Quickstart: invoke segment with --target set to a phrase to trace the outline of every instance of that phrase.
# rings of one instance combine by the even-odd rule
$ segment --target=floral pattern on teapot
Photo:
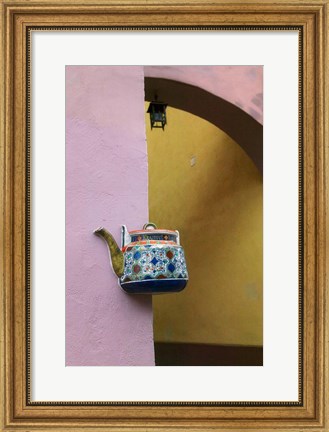
[[[137,280],[142,280],[174,278],[188,278],[184,252],[181,247],[169,246],[164,246],[160,244],[155,246],[151,245],[137,245],[128,249],[125,254],[125,265],[124,274],[121,278],[121,282],[127,282]]]

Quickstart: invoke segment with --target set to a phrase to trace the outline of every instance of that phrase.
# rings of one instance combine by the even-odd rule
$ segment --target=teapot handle
[[[143,230],[150,229],[157,229],[157,226],[153,223],[150,222],[145,224],[144,223]]]

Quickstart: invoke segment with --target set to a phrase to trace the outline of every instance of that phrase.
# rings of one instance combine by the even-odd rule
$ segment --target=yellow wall
[[[154,341],[169,342],[185,342],[244,345],[262,345],[262,252],[262,177],[250,159],[238,145],[223,132],[205,120],[179,110],[168,108],[168,123],[164,132],[160,129],[150,130],[148,117],[146,117],[149,169],[149,219],[159,227],[179,230],[186,257],[190,281],[182,293],[153,296],[154,324]]]

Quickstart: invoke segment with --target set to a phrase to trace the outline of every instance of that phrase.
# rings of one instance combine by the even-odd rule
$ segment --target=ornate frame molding
[[[326,260],[328,199],[327,176],[328,152],[328,0],[314,2],[308,1],[244,2],[240,0],[232,4],[217,0],[211,2],[196,0],[157,1],[120,0],[110,3],[106,0],[67,0],[64,4],[60,0],[21,2],[12,0],[1,2],[2,25],[1,136],[1,196],[3,211],[1,262],[4,270],[1,294],[1,430],[64,430],[70,428],[87,431],[102,428],[109,431],[135,430],[139,431],[178,430],[189,429],[204,431],[258,429],[306,431],[312,429],[319,431],[329,430],[328,305],[326,298],[328,264]],[[28,222],[29,204],[27,186],[29,173],[28,154],[29,131],[28,124],[29,101],[28,94],[28,33],[30,28],[77,28],[114,27],[127,28],[132,27],[184,27],[221,26],[263,28],[299,27],[302,33],[302,91],[300,95],[302,155],[303,212],[300,216],[303,220],[303,298],[301,304],[303,320],[301,339],[303,361],[300,368],[302,396],[299,402],[293,403],[194,403],[103,403],[34,403],[29,401],[29,367],[28,354],[29,334],[27,320],[29,313],[29,300],[26,286],[29,279],[28,262],[29,229]]]

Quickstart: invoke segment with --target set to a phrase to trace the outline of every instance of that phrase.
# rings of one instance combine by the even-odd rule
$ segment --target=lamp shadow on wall
[[[211,95],[211,100],[199,98],[195,108],[195,96],[205,91],[195,87],[169,80],[145,79],[146,99],[151,100],[156,85],[159,98],[168,104],[168,124],[165,130],[150,130],[149,122],[146,117],[149,171],[149,219],[160,227],[179,230],[189,270],[189,282],[186,289],[178,294],[153,297],[155,356],[157,366],[226,365],[261,366],[263,362],[263,214],[262,159],[262,126],[240,109],[225,101],[214,102],[215,96]],[[237,139],[244,137],[238,142],[232,139],[232,135]],[[214,107],[220,105],[221,109],[216,111]],[[193,113],[202,113],[201,118]],[[210,109],[209,119],[205,119]]]

